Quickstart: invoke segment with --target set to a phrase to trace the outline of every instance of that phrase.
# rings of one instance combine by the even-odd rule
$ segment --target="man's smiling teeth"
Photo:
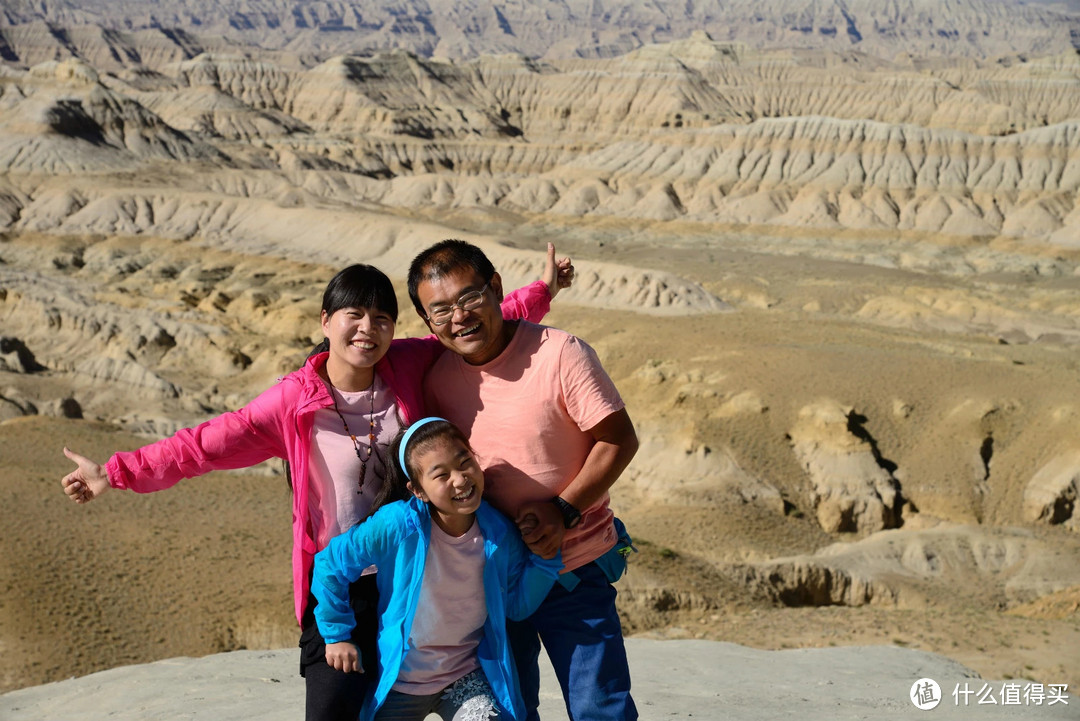
[[[474,325],[455,334],[456,337],[464,337],[472,334],[479,330],[481,324],[479,323]]]

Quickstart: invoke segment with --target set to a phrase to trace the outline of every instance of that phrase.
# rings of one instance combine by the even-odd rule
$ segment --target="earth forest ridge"
[[[414,253],[447,236],[481,244],[512,288],[538,277],[547,241],[575,259],[577,283],[555,302],[549,321],[592,343],[623,393],[643,446],[612,495],[639,548],[619,589],[626,632],[649,638],[709,638],[768,648],[876,643],[908,646],[949,656],[989,677],[1080,685],[1080,440],[1080,204],[1080,11],[1064,2],[624,3],[95,2],[7,2],[0,14],[0,482],[4,542],[0,691],[125,664],[232,649],[291,647],[288,493],[279,465],[189,481],[154,497],[115,494],[86,509],[69,504],[60,492],[64,444],[99,460],[242,404],[299,364],[317,339],[319,293],[336,268],[359,260],[379,266],[400,286]],[[403,311],[398,336],[424,334],[420,320]]]

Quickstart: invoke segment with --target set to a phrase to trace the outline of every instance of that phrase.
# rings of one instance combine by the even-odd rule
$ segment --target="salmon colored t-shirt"
[[[453,352],[444,353],[425,378],[425,398],[429,410],[455,423],[467,436],[485,472],[485,498],[513,519],[522,503],[548,500],[561,493],[576,476],[595,442],[588,431],[609,415],[624,408],[623,400],[591,347],[579,338],[560,330],[520,321],[509,346],[496,358],[485,365],[471,366]],[[595,505],[583,510],[583,521],[563,537],[562,556],[567,572],[592,561],[613,547],[616,540],[607,493]]]

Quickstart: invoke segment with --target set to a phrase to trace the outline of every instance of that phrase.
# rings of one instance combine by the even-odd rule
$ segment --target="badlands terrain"
[[[693,2],[643,2],[639,0],[545,0],[538,2],[475,0],[235,0],[228,3],[203,0],[6,0],[0,11],[0,53],[25,61],[28,46],[58,46],[77,53],[98,52],[97,61],[124,63],[140,60],[172,51],[174,59],[191,56],[192,49],[222,40],[314,58],[353,52],[402,48],[423,56],[457,58],[510,52],[536,58],[611,57],[645,45],[683,39],[699,29],[718,39],[772,49],[809,48],[843,51],[853,49],[885,58],[906,54],[916,57],[992,57],[1012,53],[1052,54],[1072,49],[1078,27],[1078,0],[890,0],[697,0]]]
[[[365,47],[364,24],[333,32],[250,18],[250,29],[184,2],[154,4],[168,19],[139,18],[137,4],[65,3],[6,3],[0,26],[0,437],[0,691],[172,656],[292,646],[288,491],[279,465],[199,478],[153,496],[118,493],[78,508],[60,493],[64,445],[99,460],[242,404],[300,363],[317,336],[320,291],[337,268],[355,261],[373,262],[400,283],[415,252],[447,236],[483,244],[511,287],[538,277],[547,241],[575,259],[577,283],[556,300],[549,320],[594,344],[625,397],[643,445],[612,497],[640,548],[619,588],[626,633],[649,638],[716,639],[761,648],[887,644],[943,654],[987,676],[1080,686],[1080,361],[1080,59],[1069,38],[1078,16],[1063,5],[1003,3],[893,4],[892,27],[866,3],[850,3],[847,30],[828,3],[805,6],[798,34],[764,33],[745,17],[729,34],[671,23],[659,36],[595,30],[591,50],[558,44],[517,16],[505,19],[522,45],[476,45],[487,31],[416,47],[386,27]],[[398,336],[425,332],[404,298]],[[763,23],[781,27],[781,12],[758,3]]]

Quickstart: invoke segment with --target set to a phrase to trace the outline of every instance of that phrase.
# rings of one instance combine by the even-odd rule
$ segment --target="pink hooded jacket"
[[[308,467],[314,411],[333,405],[329,391],[317,372],[325,364],[329,354],[324,352],[309,358],[303,367],[289,374],[239,410],[228,412],[137,450],[114,454],[105,465],[111,487],[145,493],[166,489],[183,479],[201,475],[211,471],[251,467],[275,456],[289,461],[293,483],[293,545],[292,560],[295,609],[298,622],[302,622],[307,603],[314,554],[318,551],[308,509]],[[384,382],[394,391],[404,425],[423,417],[422,381],[425,373],[444,350],[434,335],[421,338],[395,339],[384,357],[374,367]],[[545,283],[538,281],[508,294],[501,305],[505,319],[524,318],[538,323],[550,309],[550,293]]]

